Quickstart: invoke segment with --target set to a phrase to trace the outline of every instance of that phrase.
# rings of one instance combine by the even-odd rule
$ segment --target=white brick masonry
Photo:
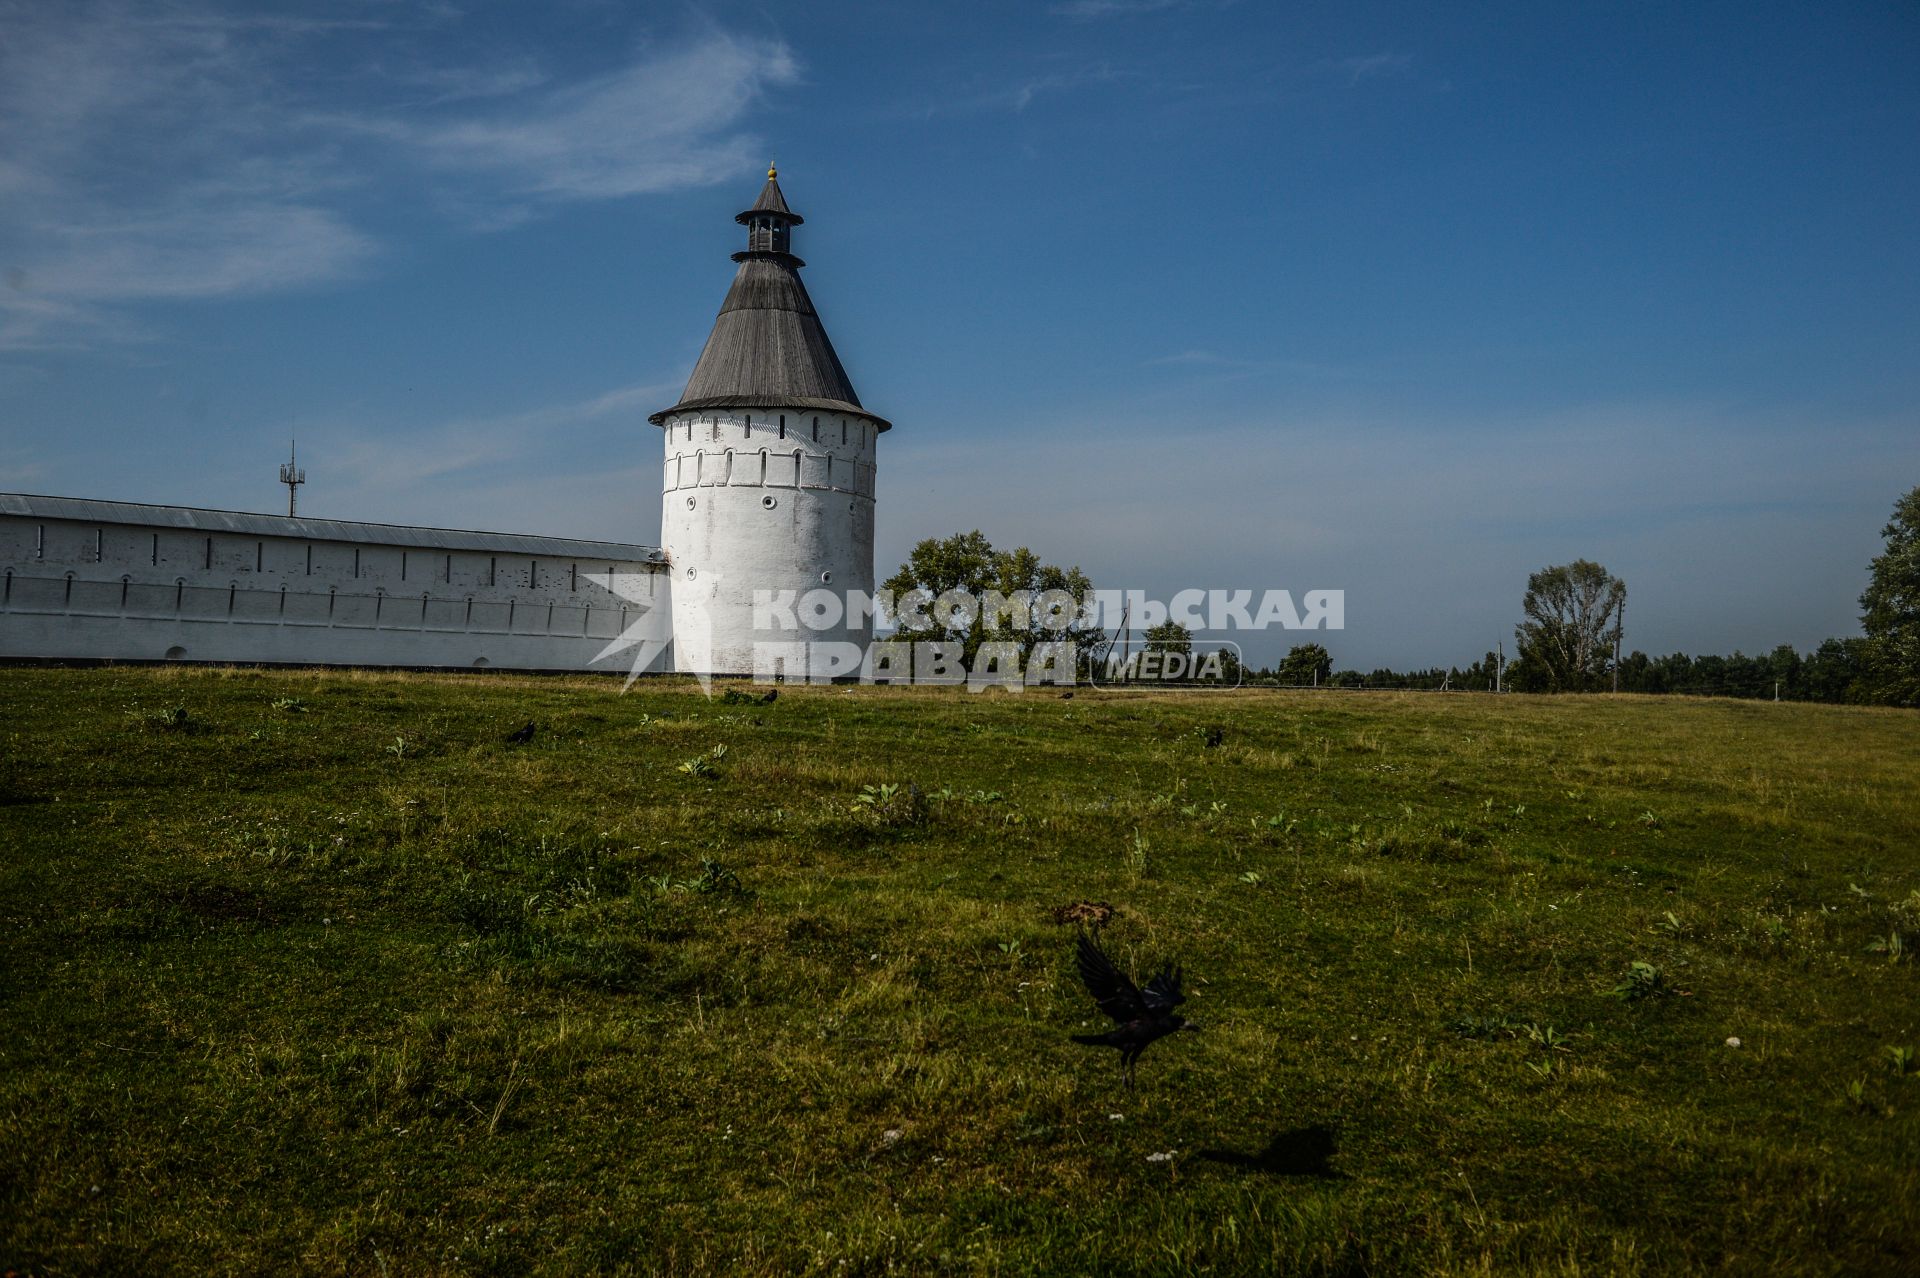
[[[752,609],[754,592],[829,590],[843,599],[850,590],[873,592],[874,482],[878,423],[862,415],[773,406],[680,412],[662,418],[665,446],[662,540],[673,575],[672,598],[676,664],[681,672],[752,674],[754,639],[870,640],[871,633],[839,627],[800,635],[755,635]]]
[[[0,657],[217,662],[627,672],[632,651],[593,664],[611,641],[631,629],[652,669],[670,669],[670,583],[657,550],[621,544],[305,519],[196,509],[0,494]]]

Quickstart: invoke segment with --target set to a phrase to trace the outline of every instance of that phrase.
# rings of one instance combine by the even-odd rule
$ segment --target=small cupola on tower
[[[747,250],[732,255],[736,262],[760,255],[776,255],[790,259],[791,266],[805,265],[791,255],[791,228],[805,220],[789,209],[778,184],[776,167],[770,164],[767,173],[767,180],[757,200],[751,208],[736,215],[736,221],[749,228]]]

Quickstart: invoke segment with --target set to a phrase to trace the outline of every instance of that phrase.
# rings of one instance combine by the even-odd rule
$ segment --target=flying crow
[[[528,744],[533,738],[536,730],[536,724],[530,720],[525,726],[507,735],[504,740],[509,744],[518,745]]]
[[[1073,1035],[1073,1042],[1117,1048],[1122,1054],[1123,1077],[1129,1090],[1134,1086],[1133,1065],[1148,1046],[1160,1038],[1180,1030],[1197,1030],[1201,1027],[1172,1010],[1186,999],[1181,990],[1181,970],[1173,964],[1163,964],[1142,992],[1131,979],[1119,971],[1105,951],[1084,932],[1078,937],[1078,967],[1083,982],[1102,1011],[1117,1023],[1117,1028],[1105,1034]]]

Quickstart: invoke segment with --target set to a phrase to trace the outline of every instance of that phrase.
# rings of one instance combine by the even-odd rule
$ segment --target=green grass
[[[587,680],[175,670],[0,670],[0,1266],[25,1272],[1324,1273],[1915,1272],[1920,1251],[1920,1068],[1891,1049],[1920,1048],[1920,715],[1848,708],[1668,699],[1306,694],[987,696],[937,690],[787,689],[773,706],[708,701],[688,685]],[[1105,938],[1124,963],[1183,960],[1203,1032],[1156,1045],[1125,1094],[1114,1057],[1067,1041],[1093,1021],[1053,908],[1084,899],[1118,907]],[[1202,1158],[1202,1150],[1255,1151],[1279,1135],[1333,1149],[1323,1175],[1265,1173]],[[499,740],[530,717],[543,726],[529,747]]]

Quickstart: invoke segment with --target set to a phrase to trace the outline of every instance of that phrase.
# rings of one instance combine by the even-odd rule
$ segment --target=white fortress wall
[[[594,665],[594,659],[622,634],[644,641],[648,669],[671,669],[671,585],[662,553],[648,546],[9,494],[0,496],[0,658],[163,660],[234,663],[628,671],[635,655],[630,650]]]

